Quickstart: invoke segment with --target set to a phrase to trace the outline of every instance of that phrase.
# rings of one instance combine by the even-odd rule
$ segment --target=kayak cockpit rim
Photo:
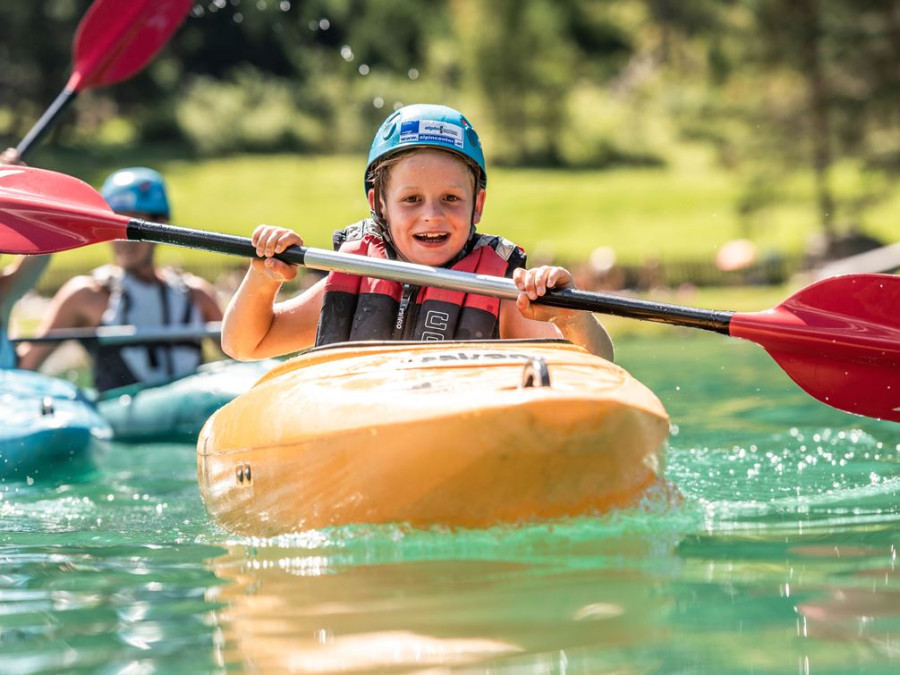
[[[437,341],[430,342],[426,341],[404,341],[382,340],[354,341],[346,341],[313,347],[297,352],[291,356],[296,356],[317,353],[331,349],[362,348],[375,348],[412,346],[435,345],[451,346],[458,345],[490,347],[494,345],[538,344],[542,345],[563,344],[574,344],[569,341],[561,338],[520,338],[518,339],[459,340]]]

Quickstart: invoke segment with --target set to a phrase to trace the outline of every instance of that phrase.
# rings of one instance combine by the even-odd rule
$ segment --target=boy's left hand
[[[548,321],[561,322],[571,318],[578,314],[578,310],[570,310],[531,302],[546,294],[547,290],[551,288],[575,288],[574,280],[570,272],[565,268],[553,266],[542,266],[529,269],[519,268],[513,271],[513,280],[520,292],[516,302],[517,309],[526,318],[538,321]]]

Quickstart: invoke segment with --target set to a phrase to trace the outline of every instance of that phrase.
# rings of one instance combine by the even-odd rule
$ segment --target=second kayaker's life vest
[[[193,302],[190,289],[179,275],[171,271],[163,270],[164,281],[147,283],[115,267],[106,266],[94,271],[94,278],[111,293],[101,326],[134,325],[138,330],[172,326],[184,326],[202,328],[204,324],[201,311]],[[125,346],[97,345],[92,346],[94,385],[98,392],[135,383],[156,384],[165,382],[193,372],[203,361],[201,339],[151,342]]]
[[[441,341],[448,340],[483,340],[499,338],[499,322],[500,300],[486,296],[419,286],[331,271],[328,277],[317,331],[316,346],[346,341],[389,340]],[[513,270],[525,266],[525,253],[516,245],[500,236],[477,234],[472,236],[459,256],[448,267],[455,270],[490,276],[510,277]],[[371,220],[365,220],[336,233],[334,238],[335,248],[341,252],[380,258],[392,257]]]

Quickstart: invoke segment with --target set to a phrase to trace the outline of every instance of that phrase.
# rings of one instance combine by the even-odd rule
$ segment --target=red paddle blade
[[[752,314],[737,314],[732,317],[729,329],[730,335],[753,341],[761,345],[801,388],[820,400],[838,409],[872,417],[900,422],[900,277],[880,274],[864,274],[829,278],[808,286],[771,311]]]
[[[98,192],[84,182],[64,174],[30,167],[10,166],[0,168],[0,253],[25,254],[53,253],[104,241],[125,238],[128,217],[113,213]]]
[[[184,19],[193,4],[193,0],[95,0],[80,23],[75,37],[73,72],[66,88],[75,91],[112,84],[130,77],[146,65],[168,40]]]

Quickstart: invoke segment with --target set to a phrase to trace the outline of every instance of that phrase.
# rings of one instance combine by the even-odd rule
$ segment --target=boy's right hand
[[[295,232],[287,228],[267,225],[260,225],[254,231],[251,237],[251,241],[259,258],[252,261],[252,266],[256,272],[274,281],[282,282],[294,279],[297,274],[297,266],[280,261],[272,256],[282,252],[290,246],[295,245],[303,246],[303,239]]]

